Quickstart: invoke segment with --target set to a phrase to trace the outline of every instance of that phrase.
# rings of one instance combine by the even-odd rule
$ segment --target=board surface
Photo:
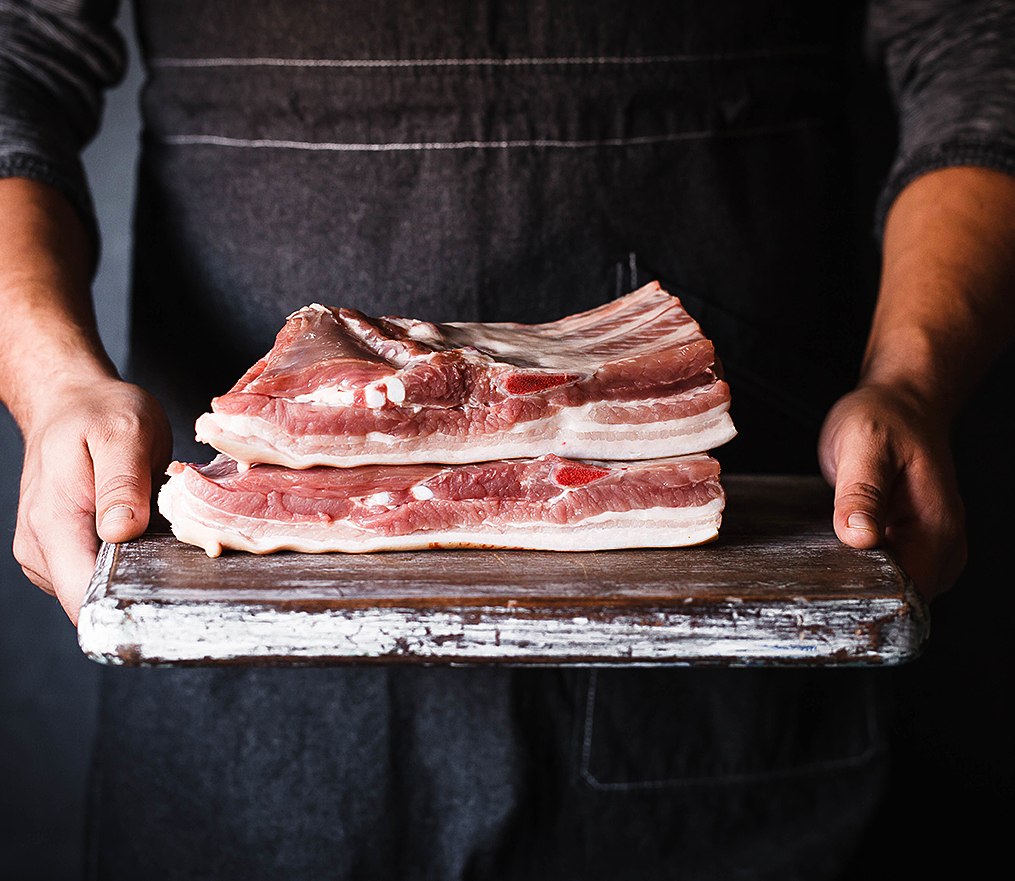
[[[718,541],[701,547],[577,553],[475,550],[313,555],[286,552],[263,556],[228,552],[214,559],[168,535],[150,534],[122,545],[103,545],[79,621],[80,646],[91,658],[117,664],[323,664],[376,662],[486,664],[890,664],[916,657],[929,632],[928,612],[905,574],[883,549],[860,551],[842,546],[831,529],[831,492],[818,477],[723,476],[728,499]]]

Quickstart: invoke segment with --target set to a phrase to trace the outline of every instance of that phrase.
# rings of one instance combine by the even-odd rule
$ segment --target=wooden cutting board
[[[280,553],[263,557],[233,552],[214,559],[168,535],[150,534],[129,543],[102,546],[79,622],[79,644],[91,658],[116,664],[336,664],[369,662],[487,664],[890,664],[915,658],[928,634],[930,618],[907,576],[884,550],[859,551],[842,546],[831,529],[831,492],[819,478],[732,476],[722,478],[729,499],[718,541],[701,547],[578,553],[472,550],[384,553],[360,555]]]

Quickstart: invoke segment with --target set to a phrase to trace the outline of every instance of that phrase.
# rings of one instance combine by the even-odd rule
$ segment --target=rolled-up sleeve
[[[47,183],[60,191],[76,206],[95,238],[95,223],[91,200],[80,159],[81,150],[97,131],[103,105],[103,90],[119,81],[124,72],[126,56],[124,42],[112,24],[117,9],[117,0],[0,0],[0,177],[24,177]]]
[[[920,175],[949,166],[980,166],[1015,174],[1015,4],[1010,0],[874,0],[870,7],[867,45],[873,58],[883,65],[899,116],[899,149],[877,207],[877,230],[881,232],[888,209],[905,186]]]

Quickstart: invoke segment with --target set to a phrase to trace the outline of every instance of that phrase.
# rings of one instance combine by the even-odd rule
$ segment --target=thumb
[[[889,492],[898,472],[885,455],[885,451],[843,442],[840,446],[838,460],[835,465],[835,497],[833,523],[836,534],[844,543],[856,548],[874,548],[884,539]]]
[[[119,444],[105,444],[92,451],[95,482],[96,530],[101,539],[108,542],[121,542],[140,536],[148,525],[151,488],[151,469],[150,458],[145,451]]]

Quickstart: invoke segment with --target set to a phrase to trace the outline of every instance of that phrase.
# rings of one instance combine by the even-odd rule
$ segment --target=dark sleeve
[[[889,208],[905,185],[926,172],[949,166],[980,166],[1015,174],[1015,1],[1006,0],[872,0],[868,24],[868,48],[874,58],[883,65],[899,116],[899,149],[877,208],[877,229],[880,234]]]
[[[125,46],[112,24],[118,0],[0,0],[0,177],[26,177],[46,183],[61,191],[79,211],[97,244],[94,213],[79,154],[97,130],[103,104],[103,89],[120,81],[125,67]]]

